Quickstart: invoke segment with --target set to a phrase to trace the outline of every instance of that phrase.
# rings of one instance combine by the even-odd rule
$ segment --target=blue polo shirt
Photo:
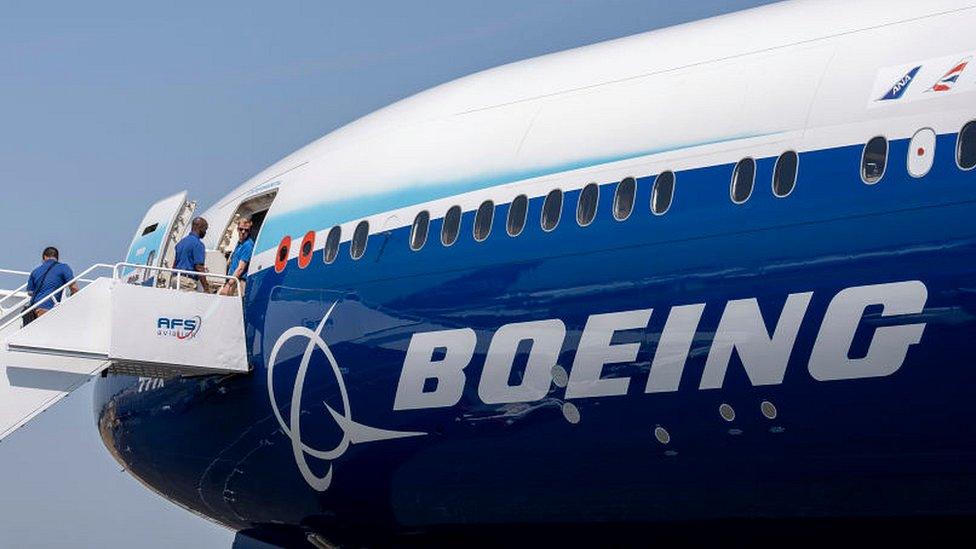
[[[174,269],[188,271],[195,271],[195,265],[205,265],[205,247],[202,241],[196,234],[191,232],[176,245],[175,252],[175,256]],[[191,278],[198,279],[198,275],[187,275]]]
[[[253,239],[250,238],[238,243],[233,252],[228,265],[227,275],[232,275],[237,269],[240,262],[250,263],[254,248],[254,243]],[[241,280],[246,280],[246,267],[244,272],[240,277]]]
[[[38,303],[44,300],[37,308],[44,309],[50,309],[55,305],[52,299],[43,300],[52,294],[57,289],[69,282],[74,276],[70,267],[66,264],[57,262],[53,259],[47,259],[40,266],[33,270],[29,277],[27,289],[32,295],[31,304]],[[59,301],[63,298],[60,290],[54,297]]]

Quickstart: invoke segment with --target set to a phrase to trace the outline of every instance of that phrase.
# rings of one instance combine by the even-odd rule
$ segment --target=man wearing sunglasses
[[[254,248],[254,241],[251,235],[251,231],[253,224],[251,218],[245,217],[238,221],[237,230],[239,241],[232,254],[228,265],[227,274],[235,277],[227,281],[219,291],[219,295],[237,295],[237,288],[240,284],[240,293],[243,293],[247,270]]]

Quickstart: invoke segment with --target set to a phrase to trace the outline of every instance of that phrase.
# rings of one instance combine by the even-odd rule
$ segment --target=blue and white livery
[[[418,545],[494,540],[522,546],[561,541],[582,544],[625,530],[636,544],[662,525],[727,520],[976,515],[976,424],[971,419],[975,377],[970,358],[976,322],[976,73],[959,63],[975,51],[976,1],[797,0],[531,59],[472,75],[405,99],[327,135],[265,170],[201,214],[211,223],[206,245],[216,255],[233,248],[227,230],[239,216],[252,216],[258,233],[243,303],[249,375],[168,378],[158,384],[120,375],[99,379],[95,395],[99,430],[111,454],[142,482],[178,504],[256,539],[280,545]],[[160,329],[181,337],[194,329],[160,318]]]

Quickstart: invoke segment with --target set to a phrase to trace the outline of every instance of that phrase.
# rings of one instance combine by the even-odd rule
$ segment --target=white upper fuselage
[[[277,185],[279,193],[259,237],[251,272],[272,266],[275,247],[284,236],[291,235],[293,258],[304,233],[316,230],[319,249],[330,226],[341,224],[346,242],[358,220],[369,219],[371,233],[409,225],[418,210],[427,209],[435,219],[456,203],[472,211],[490,188],[491,198],[501,204],[518,194],[541,196],[557,184],[566,191],[594,181],[735,161],[743,155],[776,155],[786,148],[801,151],[863,142],[868,133],[902,139],[925,125],[940,133],[956,131],[975,87],[968,80],[966,88],[935,101],[909,101],[878,106],[871,103],[886,73],[920,60],[965,54],[973,50],[970,32],[976,17],[972,0],[893,1],[796,0],[540,57],[489,70],[439,86],[382,109],[323,137],[264,170],[203,214],[214,225],[225,223],[242,199]],[[941,69],[933,64],[919,78],[938,79]]]

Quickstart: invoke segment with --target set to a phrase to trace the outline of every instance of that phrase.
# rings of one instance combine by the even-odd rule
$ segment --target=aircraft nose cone
[[[100,435],[108,451],[127,471],[171,501],[234,529],[244,529],[268,521],[296,523],[308,516],[320,513],[321,508],[314,494],[295,470],[287,438],[281,435],[276,421],[266,409],[256,410],[252,400],[251,376],[180,378],[160,380],[122,376],[111,376],[97,380],[95,388],[95,414]]]

